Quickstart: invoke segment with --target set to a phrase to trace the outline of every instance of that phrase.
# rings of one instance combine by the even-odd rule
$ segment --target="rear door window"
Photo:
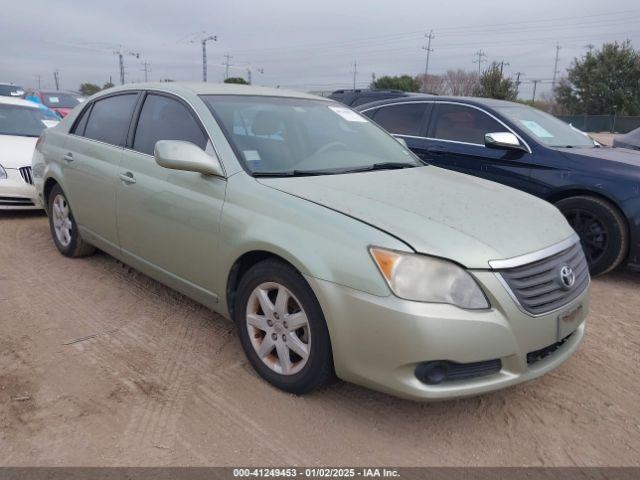
[[[393,134],[415,136],[424,136],[424,119],[430,104],[426,103],[404,103],[380,107],[373,116],[373,120],[389,132]]]
[[[118,146],[124,146],[126,141],[126,137],[130,124],[131,117],[138,95],[137,93],[131,93],[112,96],[99,100],[95,101],[85,129],[84,136],[91,139]]]
[[[139,117],[132,149],[142,153],[153,155],[156,142],[162,140],[178,140],[190,142],[205,150],[207,143],[207,137],[189,109],[178,100],[162,95],[148,94],[146,98]]]
[[[468,106],[455,104],[443,104],[437,104],[431,126],[429,136],[436,139],[483,145],[485,134],[493,132],[502,132],[507,129],[494,119],[482,111]]]

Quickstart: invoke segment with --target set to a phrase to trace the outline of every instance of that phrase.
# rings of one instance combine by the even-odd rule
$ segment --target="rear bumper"
[[[585,332],[583,320],[588,310],[588,288],[577,298],[561,309],[551,314],[534,318],[520,311],[494,273],[490,272],[474,272],[494,306],[490,310],[476,311],[465,310],[449,305],[420,303],[402,300],[394,296],[379,297],[313,278],[307,278],[321,304],[330,331],[336,372],[339,377],[348,381],[405,398],[419,400],[437,400],[475,395],[500,389],[533,379],[557,367],[567,360],[580,344]],[[416,367],[424,362],[442,360],[458,363],[485,362],[500,359],[501,367],[497,373],[470,379],[449,381],[433,385],[422,382],[416,376]],[[553,345],[558,341],[558,316],[575,309],[580,305],[584,308],[576,328],[563,344],[543,358],[534,362],[526,360],[528,354]]]
[[[7,179],[0,179],[0,210],[25,210],[42,209],[41,203],[38,198],[34,186],[25,181],[17,169],[6,169],[7,175]]]

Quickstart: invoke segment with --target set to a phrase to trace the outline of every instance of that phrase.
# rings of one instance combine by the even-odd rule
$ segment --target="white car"
[[[0,210],[12,210],[41,209],[42,205],[37,196],[33,183],[31,161],[37,140],[43,130],[54,125],[58,122],[50,117],[35,103],[17,98],[0,96]]]

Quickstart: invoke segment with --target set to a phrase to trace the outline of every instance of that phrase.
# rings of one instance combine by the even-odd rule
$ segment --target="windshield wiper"
[[[345,170],[341,173],[347,173],[362,172],[378,170],[401,169],[418,167],[419,165],[411,163],[399,162],[381,162],[377,163],[363,167],[358,167],[351,169]]]
[[[251,176],[258,177],[292,177],[307,176],[332,175],[379,170],[411,168],[419,166],[416,164],[397,162],[383,162],[361,167],[342,169],[312,170],[295,170],[275,172],[253,172]]]

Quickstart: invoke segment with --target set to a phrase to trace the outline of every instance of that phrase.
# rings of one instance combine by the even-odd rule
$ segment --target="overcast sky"
[[[434,36],[429,73],[442,73],[450,68],[477,69],[474,53],[482,49],[488,61],[506,61],[505,71],[509,76],[522,71],[521,97],[530,98],[531,80],[539,79],[538,93],[549,90],[553,72],[556,41],[560,44],[559,70],[563,73],[574,57],[584,55],[589,43],[599,47],[602,42],[629,39],[640,49],[640,5],[637,0],[527,0],[380,1],[230,0],[200,1],[194,0],[137,2],[133,0],[9,0],[0,7],[0,81],[11,81],[26,87],[37,87],[39,74],[43,88],[53,88],[53,71],[58,69],[62,88],[76,90],[81,82],[105,83],[112,77],[114,84],[119,82],[118,58],[113,51],[138,52],[141,58],[125,55],[126,82],[144,80],[142,61],[150,62],[150,79],[202,80],[201,38],[207,34],[217,35],[218,41],[208,43],[209,81],[222,81],[225,71],[223,54],[231,55],[230,75],[247,77],[247,67],[253,67],[253,82],[258,84],[314,91],[350,87],[353,81],[353,62],[357,61],[357,86],[367,86],[373,75],[419,74],[425,70],[425,33],[433,29]]]

